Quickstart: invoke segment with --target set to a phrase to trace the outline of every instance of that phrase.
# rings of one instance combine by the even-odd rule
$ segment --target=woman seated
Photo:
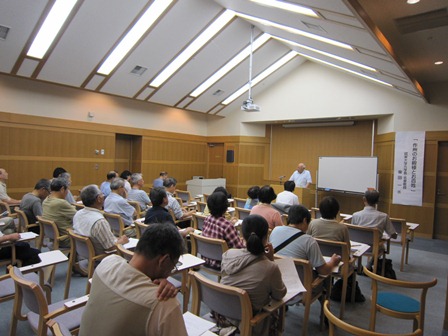
[[[259,196],[260,187],[258,186],[253,186],[249,188],[247,192],[248,197],[245,204],[244,208],[247,209],[251,209],[256,205],[259,203],[258,194]]]
[[[260,215],[265,218],[268,223],[270,229],[274,229],[274,227],[283,225],[280,213],[273,207],[272,208],[271,202],[276,199],[277,196],[274,191],[272,187],[266,185],[261,188],[259,194],[259,201],[260,203],[252,208],[250,214],[255,214]]]
[[[271,299],[279,300],[283,298],[287,291],[282,279],[281,273],[278,266],[273,262],[274,258],[274,253],[272,245],[268,241],[268,223],[264,218],[258,215],[250,215],[243,220],[242,227],[243,236],[246,243],[246,248],[242,249],[230,249],[224,253],[221,268],[224,274],[221,283],[237,287],[246,290],[251,300],[254,315],[261,311],[263,307],[269,303]],[[261,323],[254,328],[253,335],[268,335],[270,319],[266,318],[264,323]]]

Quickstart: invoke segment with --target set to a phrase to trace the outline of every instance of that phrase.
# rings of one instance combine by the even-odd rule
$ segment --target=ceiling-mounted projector
[[[248,99],[244,101],[241,107],[241,110],[248,112],[258,112],[260,111],[260,107],[258,105],[254,104],[252,99]]]

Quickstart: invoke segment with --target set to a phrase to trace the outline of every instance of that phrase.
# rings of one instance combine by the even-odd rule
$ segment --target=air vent
[[[316,30],[322,32],[326,32],[324,28],[318,25],[302,21],[301,21],[305,26],[311,30]]]
[[[135,75],[140,76],[147,70],[147,68],[142,66],[135,66],[130,73]]]
[[[406,34],[440,27],[448,25],[448,13],[447,8],[441,9],[424,13],[395,19],[395,23],[397,28],[402,34]]]
[[[6,40],[7,36],[9,32],[10,28],[5,26],[0,25],[0,40]]]
[[[221,96],[224,92],[225,91],[219,89],[215,91],[212,95],[217,96]]]

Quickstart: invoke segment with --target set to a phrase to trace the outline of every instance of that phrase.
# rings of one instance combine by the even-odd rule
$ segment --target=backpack
[[[391,259],[385,259],[385,270],[384,277],[397,280],[396,274],[393,268],[392,261]],[[383,260],[384,259],[380,258],[378,260],[377,269],[376,273],[379,275],[381,275]]]
[[[341,302],[342,292],[343,281],[342,279],[338,279],[332,286],[330,298],[331,300]],[[356,281],[355,298],[355,302],[364,302],[365,298],[361,291],[359,286],[358,281]],[[348,279],[346,297],[346,302],[351,302],[352,284],[352,279],[353,275],[351,275]]]

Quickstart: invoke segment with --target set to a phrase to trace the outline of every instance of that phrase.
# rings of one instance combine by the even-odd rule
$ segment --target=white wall
[[[213,117],[197,113],[188,112],[180,109],[166,107],[145,102],[133,101],[128,99],[76,89],[4,75],[0,75],[0,90],[1,94],[0,105],[0,111],[7,112],[80,121],[89,121],[102,124],[117,125],[145,129],[150,129],[205,136],[207,135],[207,120]],[[88,112],[94,112],[94,119],[88,118]]]
[[[379,118],[378,134],[398,131],[437,130],[448,130],[448,98],[445,98],[448,85],[442,84],[432,90],[434,94],[433,104],[428,104],[421,99],[382,85],[327,67],[310,62],[306,62],[289,75],[285,77],[260,95],[253,97],[256,104],[261,107],[261,112],[251,113],[236,110],[229,114],[225,120],[218,120],[209,122],[209,132],[222,135],[227,133],[245,135],[258,135],[265,130],[260,124],[251,129],[241,122],[271,123],[280,120],[294,120],[345,117]]]

